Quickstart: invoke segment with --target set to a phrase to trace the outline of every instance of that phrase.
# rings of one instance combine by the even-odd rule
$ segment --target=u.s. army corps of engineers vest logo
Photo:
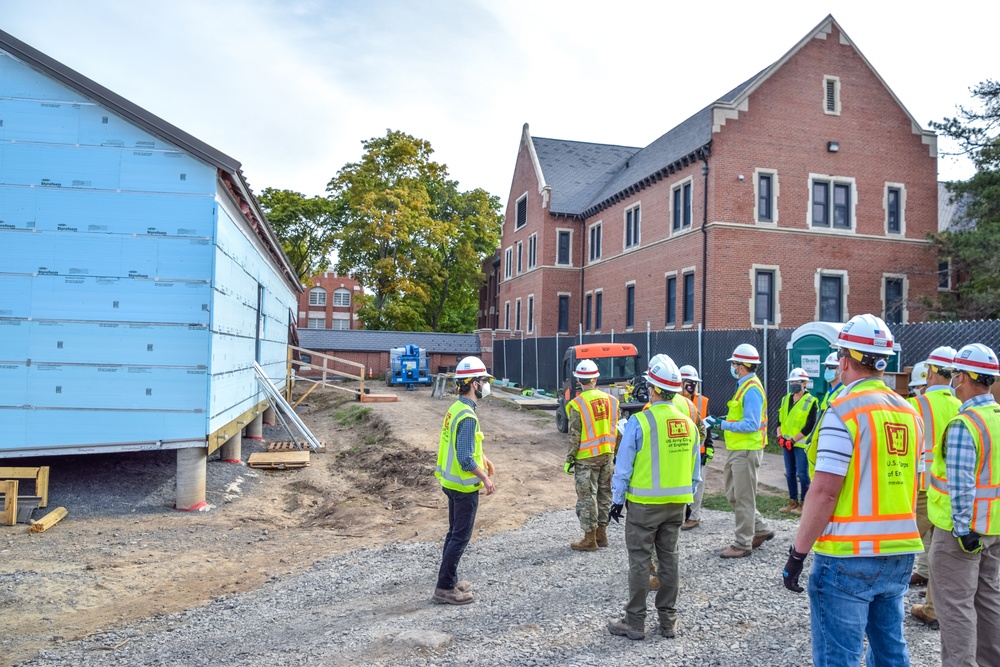
[[[677,438],[684,438],[688,437],[689,433],[688,421],[683,419],[670,419],[666,421],[668,437],[672,439]]]
[[[907,427],[901,424],[885,423],[884,428],[886,438],[888,453],[900,456],[907,456],[910,447],[909,438],[909,431]]]

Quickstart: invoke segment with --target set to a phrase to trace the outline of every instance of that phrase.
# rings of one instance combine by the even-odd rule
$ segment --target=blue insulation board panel
[[[208,329],[205,325],[177,326],[129,323],[62,322],[39,321],[13,323],[21,326],[3,326],[5,321],[0,321],[0,336],[13,329],[25,339],[21,345],[27,348],[26,353],[10,357],[14,359],[31,359],[32,363],[61,364],[69,363],[98,365],[111,363],[140,367],[182,367],[194,369],[208,369],[209,340]]]
[[[171,368],[113,365],[79,365],[32,363],[27,373],[27,400],[33,408],[67,408],[195,412],[204,408],[203,390],[208,369]]]
[[[96,451],[114,450],[114,444],[152,443],[159,441],[204,441],[205,414],[199,413],[184,413],[98,410],[33,410],[26,414],[25,427],[31,438],[28,442],[32,451],[51,450],[66,446],[111,445]]]

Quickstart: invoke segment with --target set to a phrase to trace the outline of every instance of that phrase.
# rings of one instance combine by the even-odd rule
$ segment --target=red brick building
[[[921,297],[936,295],[938,263],[925,238],[937,229],[937,135],[922,128],[830,15],[779,60],[643,148],[639,148],[532,137],[524,125],[502,235],[497,327],[539,336],[617,331],[696,328],[723,329],[768,326],[794,327],[814,320],[845,321],[857,313],[875,312],[891,323],[922,320]]]
[[[324,272],[307,281],[305,293],[298,296],[298,310],[297,327],[301,329],[332,329],[339,330],[362,329],[364,324],[357,319],[357,310],[356,295],[362,294],[362,286],[354,279]]]

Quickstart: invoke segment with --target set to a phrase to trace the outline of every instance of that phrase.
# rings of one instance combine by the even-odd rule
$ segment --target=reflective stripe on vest
[[[632,476],[626,489],[626,497],[631,501],[642,504],[693,503],[693,490],[694,450],[698,435],[694,422],[684,415],[671,402],[656,402],[647,410],[636,414],[643,434],[642,448],[636,453]]]
[[[465,419],[472,419],[475,423],[475,440],[473,457],[478,466],[482,466],[482,435],[476,413],[461,401],[456,401],[449,409],[443,422],[435,473],[444,488],[465,492],[477,492],[483,483],[475,475],[462,469],[457,459],[456,445],[458,424]]]
[[[767,441],[767,397],[759,378],[753,374],[739,386],[733,398],[728,404],[727,422],[739,422],[744,418],[744,409],[743,400],[746,393],[751,387],[755,387],[760,391],[762,398],[762,413],[760,419],[760,429],[751,433],[738,433],[727,430],[723,432],[727,450],[754,450],[763,449]]]
[[[917,413],[877,377],[858,382],[850,391],[832,401],[830,408],[843,422],[854,444],[853,454],[831,519],[814,546],[815,552],[833,556],[864,556],[921,552],[922,546],[914,514],[920,431]]]
[[[819,431],[824,418],[829,407],[828,402],[838,397],[842,392],[844,388],[844,384],[840,384],[835,391],[829,392],[822,402],[818,411],[817,418],[809,437],[809,441],[806,450],[809,473],[810,478],[814,477],[817,455]]]
[[[975,476],[976,484],[970,530],[986,535],[1000,535],[1000,452],[993,447],[992,434],[1000,431],[1000,407],[995,402],[969,408],[953,418],[949,424],[957,421],[964,424],[971,434],[977,453],[977,463]],[[928,516],[934,525],[947,530],[954,529],[946,470],[945,457],[936,457],[929,476],[928,500]]]
[[[923,419],[924,427],[923,452],[924,472],[920,473],[919,485],[920,491],[926,491],[931,468],[937,447],[941,441],[948,423],[959,411],[961,402],[947,390],[936,390],[913,398],[908,400],[918,411]]]
[[[813,405],[819,401],[811,394],[807,393],[790,408],[792,394],[786,394],[779,409],[779,433],[786,438],[791,438],[800,433],[804,428]],[[806,447],[805,440],[795,445],[798,447]]]
[[[591,389],[580,394],[568,404],[568,409],[575,409],[581,414],[581,429],[580,442],[576,457],[578,459],[585,459],[613,452],[616,439],[615,427],[618,420],[619,400],[597,389]]]

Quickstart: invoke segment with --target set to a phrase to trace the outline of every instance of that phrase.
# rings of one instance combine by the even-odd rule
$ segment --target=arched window
[[[345,288],[340,288],[334,291],[333,302],[333,306],[344,307],[350,307],[351,303],[351,292]]]
[[[309,306],[326,306],[326,292],[323,288],[317,287],[310,290],[309,295]]]

